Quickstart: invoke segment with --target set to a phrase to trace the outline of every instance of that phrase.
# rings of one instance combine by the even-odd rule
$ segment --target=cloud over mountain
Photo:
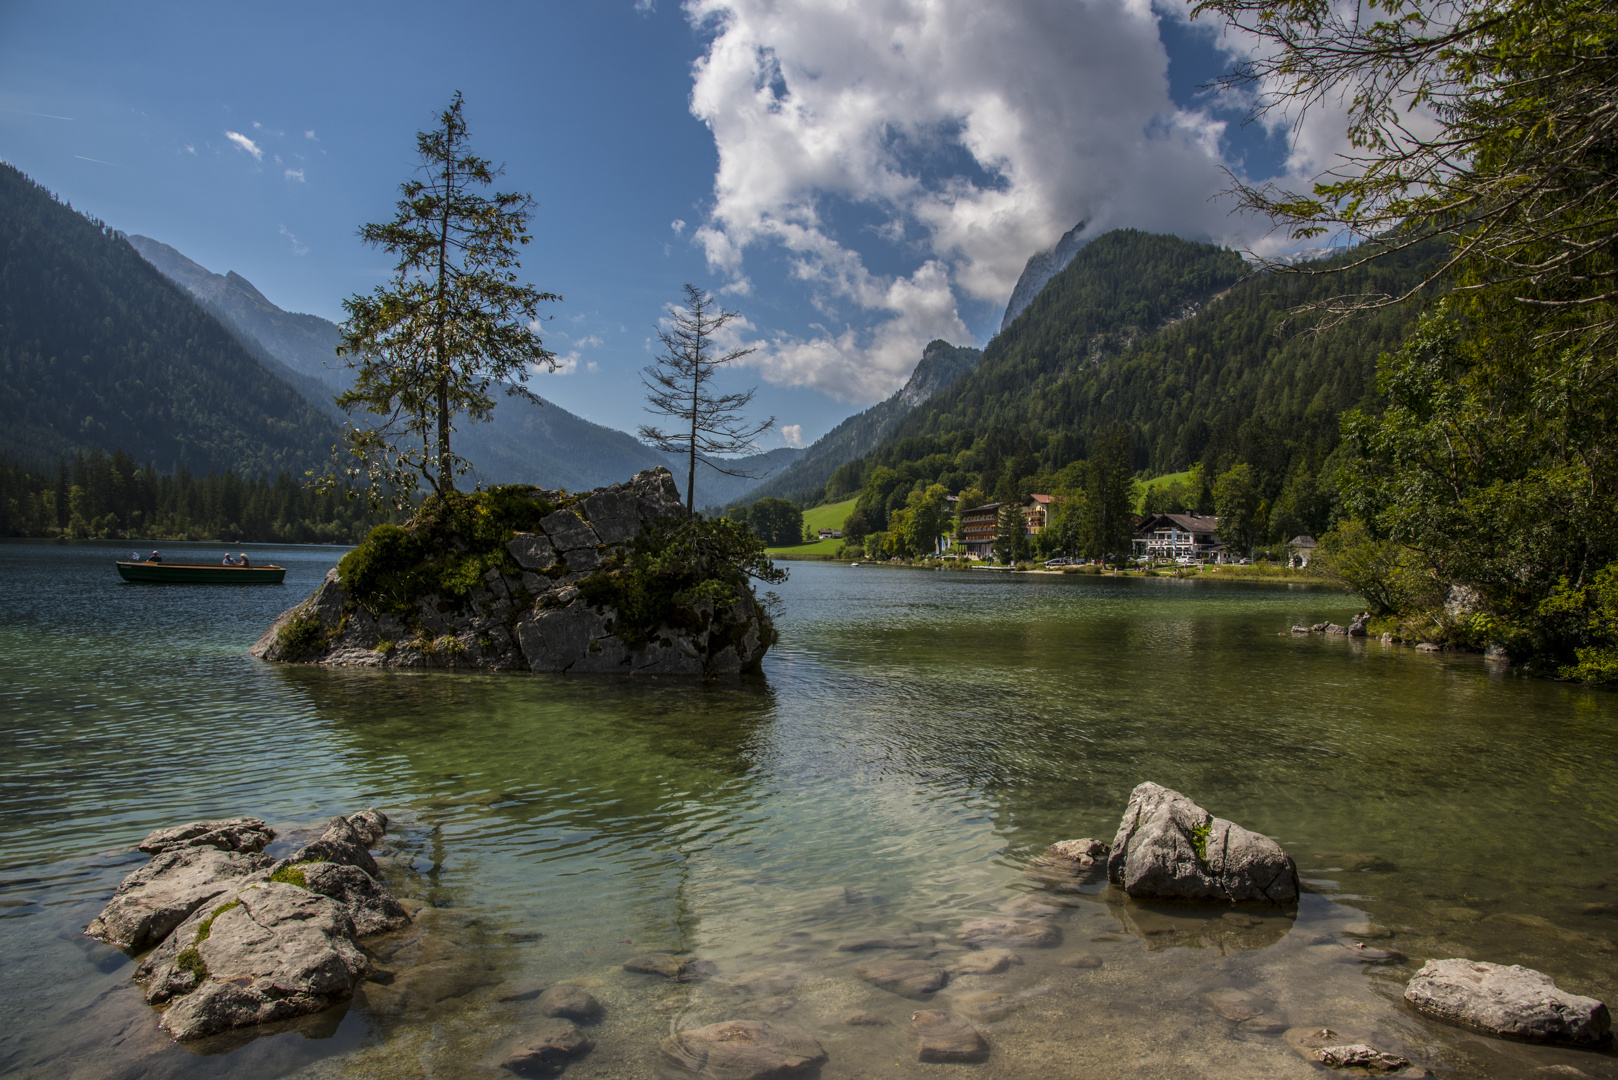
[[[767,379],[859,402],[878,400],[899,385],[929,339],[970,340],[959,309],[967,301],[1005,302],[1027,258],[1083,219],[1097,232],[1124,225],[1242,244],[1263,230],[1228,214],[1229,205],[1213,197],[1229,184],[1219,148],[1226,121],[1205,110],[1181,108],[1170,98],[1167,55],[1150,0],[878,0],[857,4],[828,0],[687,0],[686,17],[711,36],[707,52],[695,65],[691,109],[713,132],[719,160],[710,215],[693,233],[712,269],[729,277],[731,292],[747,292],[747,253],[778,251],[828,319],[808,336],[779,335],[755,356]],[[907,256],[909,270],[874,272],[871,251],[884,245]],[[839,228],[851,205],[865,225]]]

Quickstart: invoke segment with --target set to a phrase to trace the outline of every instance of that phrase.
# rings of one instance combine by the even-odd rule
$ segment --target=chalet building
[[[961,549],[971,558],[984,559],[992,557],[994,541],[997,529],[998,512],[1003,504],[997,502],[961,510],[960,518]]]
[[[1054,506],[1052,496],[1045,494],[1032,494],[1025,501],[1022,508],[1025,521],[1025,532],[1030,536],[1037,535],[1049,525]]]
[[[1135,555],[1156,559],[1175,559],[1187,557],[1199,560],[1217,559],[1225,550],[1216,537],[1219,517],[1190,513],[1146,515],[1137,526],[1133,542]]]
[[[1298,535],[1286,543],[1289,566],[1296,568],[1308,567],[1318,543],[1311,535]]]
[[[833,539],[838,539],[842,538],[842,530],[833,528],[822,528],[818,530],[818,536],[820,540]]]

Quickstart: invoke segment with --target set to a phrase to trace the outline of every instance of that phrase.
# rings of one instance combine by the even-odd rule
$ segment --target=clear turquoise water
[[[1475,657],[1421,654],[1372,642],[1278,634],[1296,621],[1348,620],[1353,598],[1322,589],[1167,579],[1111,581],[800,564],[780,591],[787,609],[762,677],[729,682],[325,671],[260,665],[243,652],[276,614],[309,592],[340,552],[318,548],[259,549],[290,569],[285,587],[137,587],[116,579],[113,546],[6,543],[0,559],[0,1073],[46,1077],[500,1076],[501,1051],[535,1019],[509,992],[564,980],[588,984],[609,1008],[593,1054],[568,1068],[572,1077],[652,1076],[657,1042],[672,1030],[736,1016],[767,1016],[811,1030],[831,1054],[824,1077],[924,1075],[905,1042],[910,1003],[854,979],[842,938],[900,931],[938,934],[945,957],[961,920],[998,911],[1029,890],[1025,861],[1057,838],[1112,835],[1131,787],[1147,778],[1183,790],[1214,812],[1279,838],[1315,885],[1295,916],[1241,929],[1211,914],[1145,911],[1094,889],[1059,918],[1067,943],[1001,975],[962,977],[938,1000],[970,1010],[975,992],[1008,995],[982,1022],[995,1049],[986,1065],[953,1067],[984,1076],[1302,1076],[1313,1071],[1275,1035],[1240,1030],[1202,997],[1228,986],[1258,993],[1273,1019],[1368,1036],[1444,1076],[1527,1076],[1548,1063],[1614,1076],[1612,1056],[1502,1043],[1427,1023],[1397,1000],[1420,960],[1450,954],[1540,967],[1573,991],[1611,998],[1618,921],[1617,697],[1494,671]],[[210,816],[253,814],[290,829],[373,803],[399,819],[388,873],[397,891],[424,904],[418,934],[378,946],[396,979],[321,1020],[201,1050],[168,1045],[129,979],[130,960],[78,934],[140,857],[130,847],[150,828]],[[719,966],[715,979],[679,985],[621,971],[622,960],[648,949],[693,950]],[[890,1017],[892,1027],[848,1028],[841,1017],[858,1008]],[[1060,966],[1079,947],[1103,957],[1101,970]],[[1410,958],[1370,964],[1356,941]],[[739,986],[763,969],[786,993]]]

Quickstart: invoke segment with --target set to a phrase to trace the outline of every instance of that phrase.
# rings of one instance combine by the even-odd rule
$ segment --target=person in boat
[[[230,567],[238,565],[235,556],[228,552],[223,555],[222,565]]]
[[[242,552],[239,556],[238,566],[247,567],[251,566],[248,556],[246,552]]]
[[[148,562],[157,563],[163,562],[160,553],[156,550],[152,550],[147,559]]]

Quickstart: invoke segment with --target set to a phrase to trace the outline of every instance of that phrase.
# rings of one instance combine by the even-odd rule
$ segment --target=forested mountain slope
[[[1399,291],[1417,282],[1435,253],[1429,248],[1390,255],[1367,267],[1330,275],[1251,273],[1233,251],[1130,230],[1106,234],[1085,247],[1012,324],[988,344],[976,370],[905,418],[883,446],[853,467],[864,473],[883,465],[900,474],[888,502],[902,501],[916,483],[942,482],[953,491],[972,485],[1004,499],[1088,454],[1091,440],[1103,426],[1123,424],[1131,433],[1133,468],[1161,475],[1202,463],[1211,474],[1243,460],[1253,466],[1266,498],[1275,499],[1289,482],[1312,488],[1338,439],[1338,415],[1345,409],[1374,403],[1375,357],[1398,344],[1414,312],[1408,307],[1392,308],[1315,333],[1295,309],[1308,300],[1349,293]]]
[[[250,476],[302,471],[320,464],[337,438],[335,426],[287,383],[266,370],[216,319],[139,257],[122,236],[72,210],[11,166],[0,164],[0,451],[21,460],[49,463],[79,451],[121,449],[164,472],[183,466],[198,471],[233,469]]]
[[[983,353],[975,348],[954,346],[938,339],[929,344],[903,387],[887,399],[841,422],[804,451],[788,468],[739,497],[747,503],[770,495],[796,502],[817,501],[823,496],[833,501],[849,493],[836,494],[827,486],[837,468],[872,452],[911,411],[946,388],[977,365]]]

